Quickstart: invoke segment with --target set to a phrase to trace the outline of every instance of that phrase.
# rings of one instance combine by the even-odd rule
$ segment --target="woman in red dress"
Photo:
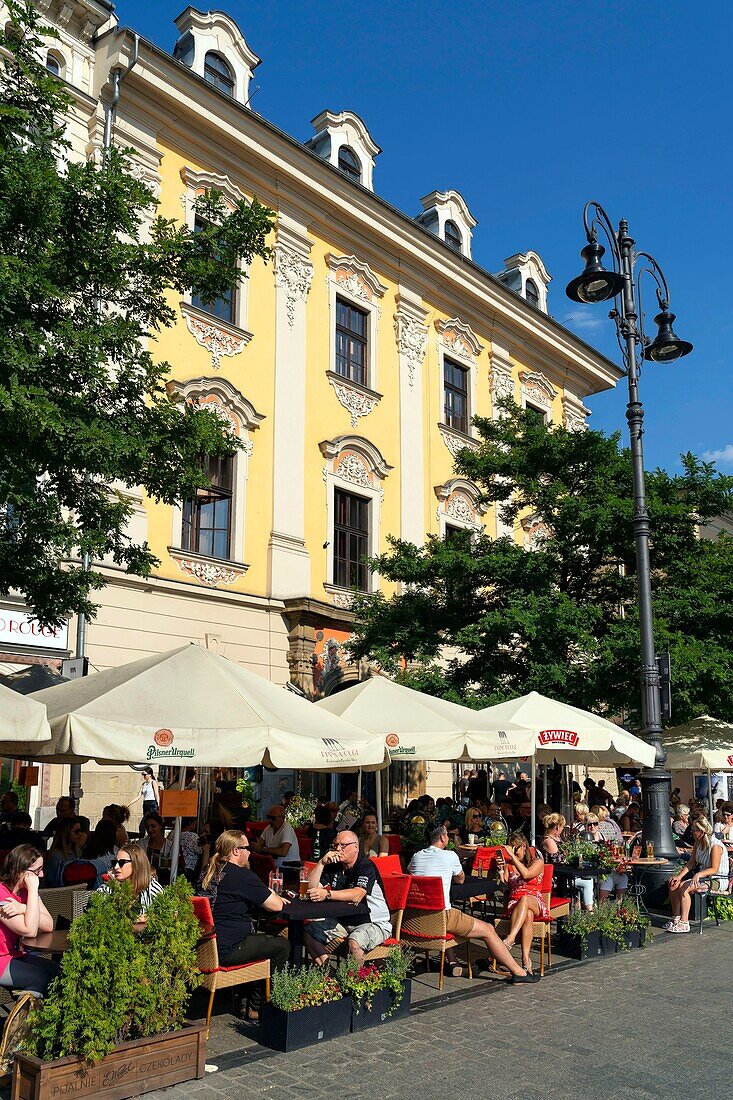
[[[532,967],[530,954],[533,936],[533,923],[536,916],[548,918],[549,914],[541,890],[544,861],[535,849],[531,848],[525,835],[520,832],[511,835],[505,845],[509,862],[499,861],[500,878],[507,885],[508,897],[504,915],[510,919],[510,930],[503,942],[510,950],[519,937],[521,946],[522,965],[532,974]]]

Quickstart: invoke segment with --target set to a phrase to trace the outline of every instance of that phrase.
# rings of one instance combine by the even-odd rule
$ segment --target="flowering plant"
[[[310,967],[300,968],[292,967],[288,964],[282,970],[273,972],[271,1001],[274,1006],[286,1012],[292,1012],[340,1000],[343,995],[339,982],[320,967]]]
[[[286,819],[293,828],[308,826],[312,821],[314,816],[316,804],[316,800],[297,794],[291,800],[286,811]]]
[[[345,959],[340,962],[336,973],[338,982],[344,994],[352,997],[357,1012],[363,1007],[371,1011],[374,994],[383,988],[382,971],[373,963],[364,963],[360,965],[351,959]]]

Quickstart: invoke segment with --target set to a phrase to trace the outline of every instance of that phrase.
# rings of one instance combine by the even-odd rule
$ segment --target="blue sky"
[[[420,197],[434,189],[458,188],[479,223],[474,233],[474,260],[494,273],[502,268],[504,258],[532,247],[541,254],[551,275],[550,313],[611,357],[619,359],[608,306],[580,307],[566,299],[563,287],[581,269],[582,209],[587,198],[600,200],[615,222],[625,216],[639,248],[654,254],[668,278],[677,334],[695,343],[693,354],[669,366],[646,365],[640,386],[646,410],[645,461],[675,471],[681,451],[720,456],[720,469],[733,473],[733,406],[730,347],[733,329],[727,265],[733,255],[730,44],[730,5],[714,0],[702,6],[682,0],[595,0],[591,4],[573,0],[447,3],[436,0],[297,2],[290,0],[223,0],[220,7],[237,21],[251,47],[263,60],[255,75],[252,108],[298,139],[311,137],[310,119],[325,108],[358,112],[383,150],[375,169],[375,190],[406,213],[418,214]],[[181,1],[117,0],[119,19],[166,49],[173,49]],[[590,399],[592,427],[625,430],[625,382],[613,392]],[[646,286],[647,327],[654,335],[651,284]]]

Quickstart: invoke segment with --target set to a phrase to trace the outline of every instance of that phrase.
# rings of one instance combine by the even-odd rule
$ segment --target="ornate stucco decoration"
[[[415,317],[403,310],[399,310],[394,317],[394,327],[398,350],[399,354],[404,357],[408,368],[410,388],[414,386],[415,373],[422,365],[426,351],[427,343],[428,328]]]
[[[220,368],[222,356],[234,356],[242,352],[252,338],[252,334],[242,329],[237,328],[202,311],[188,303],[181,302],[180,307],[185,319],[188,330],[198,343],[210,353],[213,367],[216,371]]]
[[[231,585],[235,583],[239,577],[244,576],[249,567],[243,563],[222,562],[212,558],[196,555],[186,551],[169,548],[170,555],[176,561],[181,572],[185,573],[193,577],[201,583],[211,587],[215,587],[220,584]]]
[[[509,398],[514,399],[515,395],[515,384],[512,375],[508,371],[497,369],[496,367],[492,370],[491,381],[491,387],[492,401],[495,409],[499,401]]]
[[[544,538],[550,534],[550,530],[543,520],[536,514],[532,514],[521,519],[521,526],[524,532],[524,548],[528,550],[533,550],[541,546]]]
[[[549,410],[558,392],[545,375],[540,372],[523,370],[519,372],[524,400],[540,406]]]
[[[444,442],[454,459],[462,449],[467,448],[475,451],[478,447],[478,443],[474,440],[466,436],[443,424],[438,424],[439,431]]]
[[[453,478],[445,483],[434,487],[434,491],[439,503],[435,517],[440,521],[441,517],[456,522],[461,526],[480,532],[482,528],[481,517],[486,514],[488,507],[486,503],[480,500],[480,492],[474,484],[464,478]]]
[[[230,383],[224,379],[200,377],[183,383],[173,380],[167,384],[167,388],[170,398],[191,401],[198,405],[209,409],[230,428],[235,436],[243,441],[242,449],[247,456],[251,456],[253,449],[253,443],[248,433],[258,429],[265,416],[257,412],[252,404]]]
[[[379,404],[382,395],[376,392],[351,381],[331,371],[327,371],[327,377],[341,405],[349,412],[351,419],[351,426],[355,428],[359,418],[368,415]]]
[[[368,264],[351,255],[336,255],[330,252],[325,258],[329,268],[329,274],[326,281],[331,280],[335,283],[337,290],[342,290],[366,303],[375,303],[385,295],[387,289],[379,280]]]
[[[446,321],[440,320],[435,322],[439,337],[439,346],[445,352],[471,365],[475,363],[477,357],[483,349],[484,345],[482,345],[469,325],[457,318],[453,318]]]
[[[335,606],[345,609],[350,609],[354,600],[354,594],[350,590],[344,589],[332,584],[324,583],[323,586],[324,590],[331,599]]]
[[[276,281],[277,286],[284,289],[286,294],[286,310],[288,323],[292,329],[295,322],[295,306],[298,301],[306,302],[313,276],[313,264],[298,251],[284,243],[278,243],[274,250],[274,261]]]
[[[586,418],[591,414],[589,409],[586,408],[580,400],[573,395],[565,393],[562,398],[563,414],[563,422],[565,427],[570,431],[583,431],[587,430],[587,425]]]

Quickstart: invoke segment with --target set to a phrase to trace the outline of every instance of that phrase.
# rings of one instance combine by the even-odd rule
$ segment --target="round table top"
[[[24,937],[22,940],[23,946],[28,949],[42,950],[53,952],[62,952],[68,949],[68,931],[64,930],[63,931],[41,932],[35,937]]]
[[[664,865],[670,862],[666,859],[660,858],[638,857],[624,860],[626,863],[632,866],[645,866]]]
[[[294,898],[275,915],[281,919],[299,921],[349,917],[350,916],[361,918],[369,914],[368,906],[365,902],[355,905],[349,902],[334,899],[329,901],[317,902],[304,899]]]

